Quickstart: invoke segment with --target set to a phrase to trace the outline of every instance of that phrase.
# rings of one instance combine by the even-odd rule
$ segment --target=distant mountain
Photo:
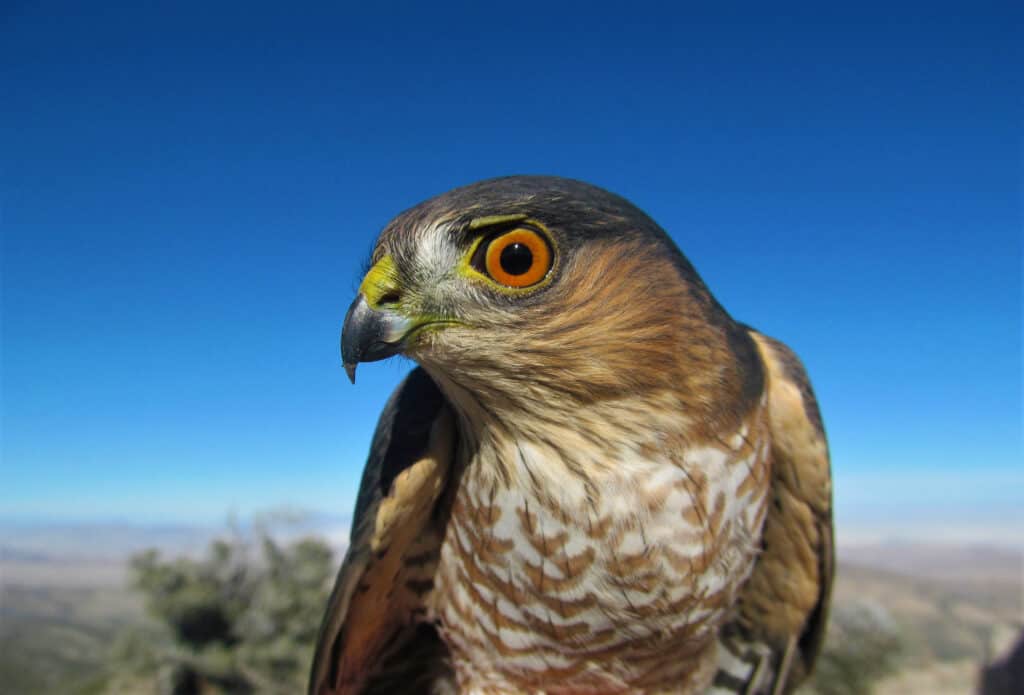
[[[942,581],[982,581],[986,582],[1019,583],[1024,579],[1024,549],[978,545],[946,545],[934,543],[914,543],[906,541],[839,546],[838,553],[841,560],[848,564],[872,568],[912,577]]]
[[[67,522],[0,520],[0,563],[18,561],[125,560],[134,554],[154,547],[169,555],[192,555],[203,552],[212,539],[234,533],[248,533],[258,526],[267,529],[272,536],[284,540],[310,535],[326,538],[338,551],[347,547],[349,516],[291,510],[274,510],[243,521],[226,521],[222,524],[148,523],[129,521],[101,521]]]
[[[45,553],[15,548],[10,548],[0,545],[0,566],[6,562],[11,562],[38,563],[50,561],[53,557]]]
[[[204,526],[161,524],[141,524],[125,522],[69,522],[15,523],[0,523],[0,559],[7,560],[55,560],[94,560],[98,559],[123,560],[132,554],[154,546],[172,554],[202,551],[211,538],[224,530]]]

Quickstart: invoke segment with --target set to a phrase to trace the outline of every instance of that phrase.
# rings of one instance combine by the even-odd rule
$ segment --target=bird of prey
[[[419,364],[394,393],[378,421],[355,508],[350,543],[327,608],[312,668],[310,695],[381,693],[788,693],[808,675],[822,643],[833,572],[830,463],[818,406],[800,361],[786,346],[730,318],[664,230],[624,198],[583,182],[553,177],[517,176],[488,180],[450,191],[403,212],[383,229],[343,328],[340,351],[351,379],[358,364],[402,353]]]

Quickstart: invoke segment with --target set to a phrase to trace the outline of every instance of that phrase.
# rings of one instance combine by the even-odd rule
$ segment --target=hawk
[[[730,318],[665,231],[627,200],[584,182],[552,177],[518,176],[488,180],[450,191],[400,214],[381,233],[343,329],[340,350],[351,379],[358,364],[402,353],[419,363],[388,401],[375,432],[355,508],[350,544],[327,607],[311,672],[310,695],[381,693],[788,693],[808,675],[822,643],[833,572],[830,463],[819,409],[802,365],[786,346]]]

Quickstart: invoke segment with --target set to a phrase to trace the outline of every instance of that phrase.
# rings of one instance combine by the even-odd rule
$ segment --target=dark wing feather
[[[353,515],[353,523],[350,536],[354,537],[359,521],[365,517],[368,507],[388,492],[395,477],[417,459],[426,450],[431,430],[442,409],[447,407],[444,397],[439,389],[423,369],[417,366],[395,390],[383,410],[377,424],[362,477]]]
[[[423,651],[406,644],[419,634],[414,623],[423,609],[422,601],[431,584],[443,530],[436,527],[433,511],[448,479],[455,445],[455,433],[451,411],[438,388],[422,368],[416,368],[395,391],[379,419],[358,494],[348,550],[337,577],[323,621],[313,661],[308,693],[312,695],[347,695],[364,692],[399,648],[410,655]]]

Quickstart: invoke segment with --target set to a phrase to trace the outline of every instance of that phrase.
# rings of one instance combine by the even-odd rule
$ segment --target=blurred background
[[[0,225],[2,240],[2,462],[0,466],[0,682],[4,693],[293,693],[301,690],[328,585],[346,545],[350,513],[376,415],[411,364],[398,360],[362,367],[357,387],[348,385],[337,354],[340,325],[377,232],[399,211],[457,185],[509,173],[547,173],[584,179],[629,197],[669,231],[731,315],[789,343],[804,360],[816,388],[832,447],[840,570],[828,649],[809,693],[1010,692],[1004,665],[1023,658],[1022,274],[1021,161],[1024,11],[1020,3],[756,7],[722,4],[445,3],[163,3],[6,0],[0,4]]]

